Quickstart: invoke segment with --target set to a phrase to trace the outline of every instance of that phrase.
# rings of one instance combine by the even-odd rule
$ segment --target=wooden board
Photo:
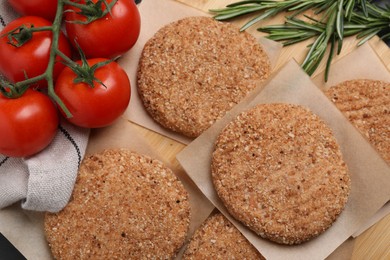
[[[352,259],[390,259],[390,214],[361,235],[355,240],[355,244]],[[175,167],[180,167],[175,158],[176,154],[184,148],[184,145],[155,133],[139,126],[135,125],[136,129],[147,139],[150,144],[161,156]],[[291,59],[296,59],[299,63],[303,60],[306,52],[308,41],[300,44],[295,45],[284,48],[274,70],[276,70],[282,66]],[[210,9],[217,8],[221,8],[235,1],[229,0],[176,0],[189,6],[189,8],[194,7],[206,12]],[[390,50],[386,44],[377,37],[370,41],[370,44],[386,66],[390,71]],[[355,49],[357,40],[353,38],[347,38],[343,46],[343,50],[341,54],[334,59],[336,60],[341,58]],[[258,25],[275,24],[283,23],[283,14],[270,19]],[[240,26],[244,23],[244,19],[239,19],[232,22]],[[257,33],[260,35],[262,33],[256,32],[255,28],[251,28],[251,33]],[[318,71],[324,70],[324,63],[318,69]]]

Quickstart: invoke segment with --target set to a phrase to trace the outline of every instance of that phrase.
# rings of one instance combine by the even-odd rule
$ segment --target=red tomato
[[[66,25],[66,30],[71,43],[75,45],[75,40],[83,50],[86,56],[90,58],[114,58],[128,51],[137,41],[140,31],[140,14],[134,0],[118,0],[112,8],[111,13],[88,24],[81,24],[73,23],[73,21],[84,21],[86,20],[85,16],[77,14],[80,10],[73,7],[69,7],[77,12],[66,12],[65,15]],[[85,0],[81,0],[80,2],[85,3]],[[113,0],[106,0],[109,3]],[[101,6],[105,9],[105,5]],[[95,3],[97,0],[93,0]]]
[[[2,74],[12,82],[17,82],[25,79],[25,73],[30,78],[37,76],[45,72],[50,58],[50,49],[52,42],[52,33],[48,31],[44,31],[40,32],[35,32],[30,40],[20,47],[16,47],[9,44],[7,36],[0,37],[0,74]],[[3,35],[12,30],[22,25],[26,25],[28,27],[35,26],[33,27],[51,26],[50,22],[40,17],[32,16],[27,16],[16,19],[7,25],[0,34]],[[65,54],[69,56],[71,55],[71,48],[65,36],[62,33],[59,40],[59,49]],[[65,66],[61,63],[57,61],[61,60],[58,56],[54,69],[54,77],[55,79]],[[46,82],[40,82],[40,85],[46,85]]]
[[[29,89],[21,97],[12,99],[7,98],[0,94],[0,154],[13,157],[26,157],[34,154],[44,149],[53,139],[57,131],[59,121],[57,109],[49,97],[35,90]]]
[[[57,5],[58,1],[56,0],[8,0],[9,4],[20,14],[24,16],[39,16],[51,21],[53,21],[56,14]]]
[[[93,128],[103,127],[109,125],[123,114],[129,103],[131,93],[130,82],[126,73],[117,63],[113,61],[106,65],[95,70],[95,78],[99,79],[105,86],[95,81],[93,88],[85,83],[74,83],[76,75],[69,67],[65,68],[58,77],[55,87],[55,91],[67,107],[73,116],[67,119],[72,123],[82,127]],[[91,66],[106,59],[97,58],[88,60],[88,64]]]

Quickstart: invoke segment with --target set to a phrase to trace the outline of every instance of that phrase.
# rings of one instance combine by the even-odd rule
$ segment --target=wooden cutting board
[[[390,259],[390,214],[354,240],[355,242],[352,259]],[[139,132],[147,139],[150,144],[161,156],[175,167],[180,168],[175,158],[176,154],[184,148],[184,145],[139,126],[134,125]],[[300,63],[304,58],[307,50],[308,41],[299,44],[283,48],[282,52],[275,67],[276,70],[285,64],[288,60],[294,59]],[[189,6],[189,8],[194,7],[208,13],[208,9],[220,8],[224,7],[228,4],[237,1],[227,0],[176,0]],[[388,69],[390,70],[390,50],[386,44],[377,37],[368,42],[373,48]],[[334,59],[337,60],[354,50],[356,47],[357,40],[353,37],[345,40],[341,54]],[[284,16],[280,15],[259,24],[257,24],[263,26],[269,24],[279,24],[284,22]],[[249,19],[248,16],[243,19],[238,19],[231,22],[239,26]],[[263,35],[256,31],[254,26],[248,31],[254,34]],[[313,76],[314,76],[324,69],[324,64],[321,64],[318,70]]]

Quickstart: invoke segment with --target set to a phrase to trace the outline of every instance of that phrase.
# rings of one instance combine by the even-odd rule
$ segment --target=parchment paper
[[[101,129],[96,129],[91,132],[89,146],[87,147],[86,156],[103,150],[107,148],[127,148],[136,152],[147,155],[160,160],[170,167],[179,178],[189,193],[191,210],[191,217],[190,228],[188,238],[192,235],[195,229],[207,218],[214,208],[214,207],[198,189],[183,171],[174,167],[159,157],[139,134],[132,124],[124,119],[119,119],[115,124],[109,127]],[[52,259],[44,234],[43,225],[44,214],[35,212],[26,211],[21,209],[15,205],[0,211],[0,232],[4,234],[17,249],[28,259],[44,260],[48,259]],[[179,260],[181,252],[177,255]]]
[[[364,44],[343,58],[332,64],[329,78],[327,82],[324,82],[324,73],[320,74],[313,79],[313,81],[320,89],[325,90],[344,81],[355,79],[363,79],[380,80],[390,82],[390,74],[386,67],[370,45],[368,44]],[[375,215],[356,232],[352,236],[357,237],[377,222],[390,213],[390,203],[388,203],[380,209]]]
[[[390,76],[389,72],[386,67],[368,43],[366,43],[336,62],[331,65],[328,81],[324,83],[324,72],[317,75],[313,80],[313,81],[320,89],[325,90],[344,81],[355,79],[364,79],[381,80],[390,82]]]
[[[148,40],[162,27],[167,24],[185,17],[194,16],[208,16],[210,15],[176,1],[168,0],[143,0],[139,6],[139,10],[141,14],[141,32],[136,44],[130,51],[120,58],[118,62],[126,71],[129,75],[132,87],[132,99],[128,108],[125,113],[125,117],[133,122],[184,144],[190,143],[193,139],[171,131],[161,126],[152,119],[146,111],[137,93],[136,78],[138,63],[143,47]],[[259,41],[268,55],[273,66],[275,64],[281,50],[281,44],[261,37]]]
[[[359,228],[352,236],[352,237],[356,238],[368,229],[385,217],[390,214],[390,202],[387,202],[382,208],[377,211],[373,217],[372,217]]]
[[[324,259],[345,241],[390,199],[390,184],[389,167],[376,152],[345,118],[301,69],[295,61],[290,61],[271,79],[263,85],[259,85],[258,89],[251,96],[231,110],[227,115],[190,144],[177,155],[177,159],[189,175],[202,191],[222,213],[232,221],[258,250],[268,259]],[[331,127],[340,146],[345,160],[350,170],[352,185],[351,192],[348,203],[336,222],[327,231],[316,238],[297,246],[283,246],[261,238],[246,228],[231,217],[216,194],[212,183],[210,170],[211,156],[216,138],[222,128],[240,112],[260,103],[274,103],[276,102],[299,104],[307,107],[320,117]]]

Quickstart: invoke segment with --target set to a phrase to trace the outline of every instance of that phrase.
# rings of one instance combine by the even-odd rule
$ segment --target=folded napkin
[[[22,208],[29,210],[42,211],[57,212],[63,208],[68,202],[73,189],[79,166],[84,155],[88,141],[89,133],[89,129],[80,128],[72,125],[64,120],[59,124],[59,129],[53,141],[46,149],[39,153],[28,158],[11,158],[0,154],[0,209],[20,201]],[[8,23],[18,16],[8,5],[6,0],[0,0],[0,31]]]
[[[26,158],[13,158],[0,155],[0,209],[20,201],[22,208],[29,210],[56,212],[60,211],[68,202],[72,192],[77,175],[78,169],[85,152],[88,140],[89,130],[77,127],[63,121],[60,125],[57,133],[52,143],[41,152],[30,157]]]

